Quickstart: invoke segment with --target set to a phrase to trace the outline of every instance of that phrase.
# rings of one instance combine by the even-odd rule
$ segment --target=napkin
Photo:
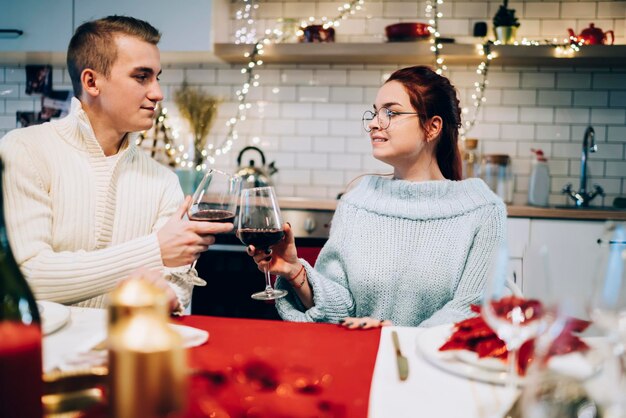
[[[203,344],[208,341],[209,335],[207,331],[188,326],[174,324],[170,324],[170,327],[174,329],[183,339],[183,347],[188,348],[199,346]]]
[[[477,353],[479,358],[491,357],[506,360],[508,353],[505,343],[495,333],[484,320],[480,314],[481,310],[480,306],[472,305],[471,310],[480,315],[472,317],[454,324],[453,331],[449,338],[439,349],[440,351],[455,350],[468,350]],[[582,352],[588,350],[589,346],[573,333],[583,332],[589,326],[591,322],[569,317],[562,331],[551,344],[547,358],[578,351]],[[543,309],[539,301],[533,299],[525,300],[519,297],[511,296],[493,304],[499,304],[503,312],[508,311],[506,305],[512,303],[522,307],[522,311],[531,307],[536,314],[531,320],[536,320],[541,317]],[[520,346],[517,368],[520,375],[525,375],[527,369],[533,360],[534,354],[534,339],[530,339]]]
[[[68,325],[43,340],[44,371],[47,372],[56,369],[63,371],[69,371],[105,365],[107,361],[107,351],[100,349],[94,350],[94,347],[99,347],[106,338],[106,310],[71,307],[71,319]],[[205,343],[209,337],[209,333],[204,330],[176,324],[169,324],[183,339],[183,347],[188,348],[195,347]]]

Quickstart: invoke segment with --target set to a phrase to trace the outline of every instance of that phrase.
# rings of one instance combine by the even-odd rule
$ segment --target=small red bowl
[[[430,36],[429,25],[424,23],[412,22],[403,22],[386,26],[385,30],[388,41],[392,42],[401,41],[412,41],[426,38]]]
[[[335,31],[333,27],[324,28],[323,25],[310,25],[305,27],[301,27],[302,33],[301,37],[299,35],[298,41],[302,43],[327,43],[335,41]]]

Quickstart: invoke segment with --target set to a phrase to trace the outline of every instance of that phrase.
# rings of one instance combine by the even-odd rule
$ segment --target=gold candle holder
[[[187,388],[187,363],[182,338],[167,324],[167,301],[163,291],[143,280],[129,280],[112,294],[109,312],[109,370],[110,414],[116,418],[134,418],[143,416],[164,417],[172,413],[181,411],[185,408]]]

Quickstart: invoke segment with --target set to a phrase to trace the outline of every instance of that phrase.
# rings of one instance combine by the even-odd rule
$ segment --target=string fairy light
[[[464,140],[471,129],[475,126],[481,107],[486,101],[486,90],[489,82],[488,79],[489,67],[492,60],[497,57],[497,54],[491,50],[492,45],[501,45],[500,41],[488,41],[483,44],[477,44],[478,54],[484,58],[478,66],[475,72],[481,77],[480,81],[474,82],[474,93],[471,95],[473,110],[471,118],[465,121],[460,128],[461,139]],[[439,20],[443,17],[443,13],[439,9],[443,4],[443,0],[429,0],[426,5],[425,13],[429,24],[428,30],[431,34],[430,45],[430,49],[434,54],[436,73],[441,75],[443,71],[447,70],[442,53],[443,46],[439,30]],[[580,48],[583,44],[583,40],[571,36],[560,45],[555,38],[552,42],[546,41],[542,43],[524,38],[521,43],[515,41],[514,45],[530,46],[549,45],[555,47],[555,55],[562,57],[570,57],[580,50]],[[463,107],[461,112],[465,115],[469,114],[469,108]]]
[[[264,47],[273,43],[281,43],[286,35],[278,28],[265,30],[263,38],[258,39],[254,23],[254,14],[259,7],[255,0],[241,0],[244,4],[235,12],[235,18],[243,24],[235,33],[235,44],[252,44],[252,50],[243,54],[247,61],[241,69],[241,74],[246,74],[246,78],[240,89],[236,91],[238,104],[236,114],[226,121],[227,134],[219,145],[210,144],[201,153],[209,163],[215,163],[215,157],[228,153],[239,136],[237,130],[237,123],[246,120],[246,113],[252,106],[246,99],[251,89],[260,85],[260,75],[254,72],[263,64]],[[485,94],[488,84],[489,63],[497,56],[491,49],[491,45],[500,45],[499,41],[477,45],[478,53],[486,58],[477,66],[476,73],[481,76],[481,80],[474,83],[475,92],[471,96],[474,110],[471,119],[466,121],[461,128],[461,138],[465,140],[465,135],[475,126],[479,111],[486,100]],[[437,75],[448,69],[442,54],[443,46],[439,29],[439,22],[443,15],[439,8],[444,4],[444,0],[429,0],[426,5],[426,15],[429,19],[430,49],[434,54]],[[555,46],[555,55],[566,57],[573,56],[584,42],[575,37],[571,37],[560,45],[557,41],[541,43],[524,38],[521,43],[515,42],[514,45],[529,46],[548,45]],[[321,17],[322,26],[326,29],[340,26],[341,22],[362,9],[365,0],[351,0],[338,7],[338,15],[332,18]],[[182,160],[183,165],[189,158],[182,145],[178,149],[177,162]],[[317,21],[313,16],[301,22],[302,28]],[[470,113],[467,107],[462,108],[463,115]],[[206,163],[196,168],[197,170],[206,168]],[[300,31],[296,35],[303,35]]]
[[[491,41],[477,46],[479,54],[485,57],[476,69],[476,73],[481,76],[481,81],[474,82],[475,91],[472,95],[473,105],[474,110],[472,114],[472,118],[468,120],[460,127],[461,139],[464,140],[466,135],[475,125],[482,104],[486,102],[485,91],[488,84],[488,75],[489,65],[492,59],[496,57],[495,53],[491,52]],[[436,73],[441,75],[447,69],[442,54],[443,45],[440,39],[441,37],[439,30],[439,20],[443,17],[443,13],[439,11],[439,6],[443,5],[443,0],[427,1],[425,13],[429,20],[429,31],[431,34],[430,45],[430,50],[434,53]],[[462,114],[469,114],[468,107],[463,107]]]
[[[238,104],[236,114],[227,120],[226,125],[228,130],[226,136],[219,145],[215,146],[211,144],[201,153],[211,165],[215,161],[215,157],[228,153],[239,136],[237,130],[237,123],[246,120],[246,113],[251,108],[251,104],[247,102],[247,97],[251,89],[260,85],[260,75],[256,72],[264,63],[262,59],[265,46],[283,41],[285,35],[282,30],[275,28],[267,29],[261,39],[256,39],[246,36],[239,39],[241,43],[252,44],[252,50],[243,54],[247,61],[241,69],[241,73],[246,75],[246,79],[240,88],[236,92]],[[365,0],[351,0],[338,7],[338,15],[332,18],[322,17],[323,28],[340,26],[341,21],[361,10]],[[254,20],[250,12],[246,17],[242,11],[242,19],[246,19],[247,25],[252,25]],[[259,5],[253,4],[253,0],[242,0],[250,5],[249,11],[256,10]],[[308,22],[314,22],[316,18],[310,17]],[[246,31],[247,36],[251,33]]]
[[[471,96],[473,103],[473,111],[471,119],[466,120],[464,124],[460,127],[461,140],[465,140],[467,133],[474,127],[480,110],[482,106],[486,101],[485,93],[488,83],[488,73],[491,60],[497,56],[491,49],[492,42],[489,41],[485,43],[477,45],[478,53],[485,58],[481,62],[476,69],[476,73],[481,76],[481,80],[474,83],[475,92]],[[463,114],[468,114],[469,111],[466,107],[462,109]]]
[[[439,5],[443,5],[443,0],[435,0],[434,2],[428,1],[426,5],[426,15],[429,19],[429,25],[428,29],[431,34],[430,45],[431,43],[430,49],[435,55],[435,65],[436,73],[441,75],[447,67],[444,63],[444,58],[441,56],[443,45],[440,39],[439,24],[439,19],[443,18],[443,13],[439,11]]]
[[[256,39],[256,29],[254,25],[254,13],[259,7],[255,0],[242,0],[243,2],[242,6],[235,12],[235,17],[238,22],[241,22],[235,33],[235,44],[245,44],[254,43]]]

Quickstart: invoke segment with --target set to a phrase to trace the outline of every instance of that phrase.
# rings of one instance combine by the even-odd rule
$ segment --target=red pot
[[[568,29],[569,34],[571,39],[573,38],[577,40],[578,42],[583,41],[585,45],[601,45],[607,43],[608,39],[608,35],[610,35],[610,45],[613,45],[614,41],[614,32],[611,30],[604,32],[599,28],[595,27],[594,23],[590,23],[590,26],[582,31],[578,37],[574,32],[572,28]]]
[[[430,36],[429,25],[424,23],[413,22],[413,23],[406,22],[389,25],[384,29],[389,42],[398,41],[409,41],[426,38]]]

